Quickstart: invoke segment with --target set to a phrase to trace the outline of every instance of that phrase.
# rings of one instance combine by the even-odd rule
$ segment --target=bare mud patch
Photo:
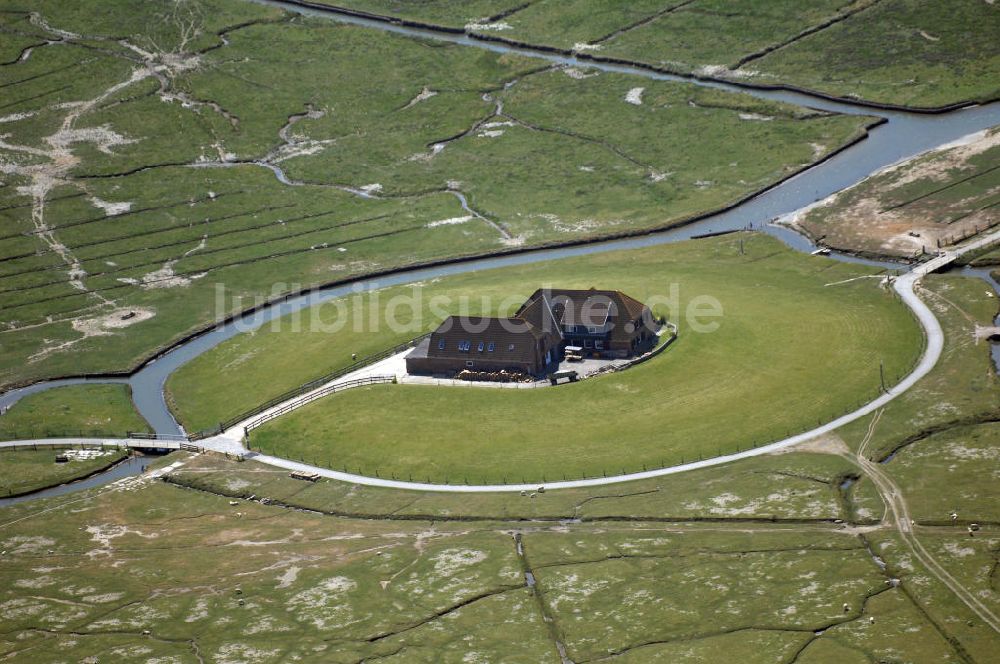
[[[769,453],[772,455],[778,455],[799,452],[842,455],[846,455],[850,454],[850,450],[845,441],[838,435],[834,433],[829,433],[811,439],[793,446],[782,448]]]
[[[626,103],[638,106],[643,105],[643,96],[645,89],[644,87],[633,87],[626,93],[625,98]]]
[[[465,30],[472,32],[479,32],[502,31],[513,29],[507,22],[488,22],[488,18],[483,18],[469,23],[465,25]]]
[[[564,67],[562,70],[565,75],[576,80],[582,80],[598,76],[600,72],[588,70],[576,67]]]
[[[177,260],[169,260],[159,269],[143,275],[137,283],[145,290],[184,287],[189,285],[194,280],[204,277],[208,273],[202,273],[189,276],[177,275],[174,269]]]
[[[301,569],[299,566],[291,566],[281,575],[277,578],[278,583],[276,587],[278,589],[290,587],[296,580]]]
[[[156,314],[155,310],[147,308],[121,308],[101,316],[92,318],[80,318],[72,320],[72,326],[74,330],[88,336],[102,336],[111,334],[116,330],[122,329],[153,318]]]
[[[28,111],[26,112],[19,112],[0,117],[0,124],[20,121],[26,119],[28,119],[37,115],[37,111]]]
[[[796,227],[814,237],[821,237],[826,245],[836,248],[905,257],[936,251],[973,233],[995,225],[998,220],[994,207],[979,207],[997,193],[998,187],[986,188],[970,197],[951,200],[946,193],[937,198],[933,192],[976,172],[971,160],[989,150],[1000,147],[1000,130],[985,130],[971,134],[952,142],[882,169],[852,187],[784,217],[777,222]],[[909,185],[915,185],[928,191],[926,200],[913,194],[893,193]],[[813,144],[814,160],[826,153],[825,145]]]
[[[226,491],[234,492],[238,492],[251,486],[251,483],[245,480],[238,478],[227,478],[225,485]]]
[[[465,215],[467,216],[455,217],[436,221],[426,224],[426,228],[433,228],[443,226],[463,224],[474,219],[473,215]]]
[[[214,661],[220,664],[246,664],[254,662],[272,661],[281,651],[278,649],[271,649],[257,648],[247,644],[230,643],[220,646],[215,653]]]
[[[740,68],[732,70],[726,65],[704,65],[695,70],[695,73],[700,76],[723,79],[742,79],[756,77],[760,75],[759,71]]]
[[[478,550],[466,549],[447,549],[439,553],[432,558],[435,573],[443,577],[450,577],[463,569],[481,562],[485,561],[488,556],[486,552]]]
[[[422,90],[405,105],[401,110],[406,110],[420,103],[437,95],[437,91],[432,90],[425,85]]]
[[[353,612],[348,602],[344,601],[344,595],[357,588],[357,582],[342,575],[325,579],[312,588],[300,592],[292,596],[286,603],[287,611],[296,613],[299,619],[310,623],[318,629],[342,627],[353,621]]]
[[[748,121],[754,121],[769,122],[775,119],[773,116],[769,116],[756,113],[745,112],[741,112],[737,114],[741,120]]]
[[[107,216],[116,216],[129,211],[132,206],[132,202],[111,202],[105,201],[95,196],[91,196],[88,200],[96,207],[103,210]]]
[[[35,363],[55,353],[66,351],[88,338],[112,335],[115,330],[127,327],[151,318],[155,315],[155,310],[143,308],[119,308],[109,313],[94,317],[81,317],[70,319],[72,329],[83,336],[67,341],[57,342],[42,341],[46,343],[36,352],[28,357],[28,363]]]

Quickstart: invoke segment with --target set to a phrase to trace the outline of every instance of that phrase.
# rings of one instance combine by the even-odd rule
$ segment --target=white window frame
[[[438,345],[438,350],[444,350],[446,346],[446,342],[445,339],[440,339]]]

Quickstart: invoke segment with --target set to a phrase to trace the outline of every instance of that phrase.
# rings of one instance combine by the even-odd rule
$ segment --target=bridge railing
[[[187,436],[179,434],[162,434],[138,432],[127,432],[127,438],[138,440],[150,440],[154,441],[159,440],[174,442],[186,442],[189,440]]]

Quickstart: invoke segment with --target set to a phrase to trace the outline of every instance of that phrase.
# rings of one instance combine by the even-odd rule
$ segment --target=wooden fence
[[[332,385],[320,390],[307,394],[301,398],[290,402],[251,421],[243,428],[247,433],[269,421],[316,400],[341,391],[367,385],[392,383],[396,381],[394,376],[370,376]]]
[[[271,399],[266,402],[239,414],[219,424],[215,429],[204,430],[188,435],[189,440],[194,441],[217,435],[241,422],[300,395],[305,394],[323,385],[364,367],[392,356],[416,345],[425,337],[430,335],[425,334],[399,345],[361,359],[348,366],[320,377]]]

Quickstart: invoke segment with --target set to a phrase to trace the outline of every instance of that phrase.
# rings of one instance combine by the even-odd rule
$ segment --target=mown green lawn
[[[454,482],[549,481],[666,466],[769,442],[833,419],[878,394],[880,361],[890,382],[906,374],[921,349],[922,337],[908,310],[873,279],[844,280],[874,272],[870,269],[797,254],[767,236],[745,235],[559,261],[462,277],[461,288],[470,296],[504,287],[510,293],[528,293],[539,284],[616,287],[645,301],[679,288],[680,306],[667,314],[680,325],[680,338],[666,353],[630,371],[553,389],[515,390],[411,386],[383,386],[359,389],[315,402],[252,432],[253,445],[275,454],[367,474]],[[718,299],[724,313],[713,333],[698,332],[684,310],[702,295]],[[285,336],[286,357],[295,356],[295,336]],[[433,286],[432,292],[456,291],[447,280]],[[271,379],[282,373],[271,364]]]
[[[0,440],[54,437],[92,436],[123,436],[129,431],[150,432],[149,426],[134,408],[128,386],[114,384],[110,385],[79,385],[60,387],[25,396],[0,417]]]

